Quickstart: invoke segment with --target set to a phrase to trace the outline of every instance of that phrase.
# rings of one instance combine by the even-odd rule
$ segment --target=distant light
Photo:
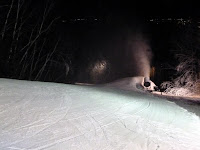
[[[62,20],[63,23],[67,22],[65,21],[67,20]]]

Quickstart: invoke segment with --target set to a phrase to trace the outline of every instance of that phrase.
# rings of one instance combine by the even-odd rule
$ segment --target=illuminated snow
[[[114,89],[106,87],[72,85],[51,83],[25,81],[5,79],[0,79],[0,149],[3,150],[11,149],[16,150],[38,150],[42,149],[55,150],[200,150],[200,120],[198,114],[200,115],[199,106],[192,112],[184,106],[192,109],[192,107],[184,103],[182,107],[174,102],[159,98],[149,94],[139,93],[132,91],[126,91]]]

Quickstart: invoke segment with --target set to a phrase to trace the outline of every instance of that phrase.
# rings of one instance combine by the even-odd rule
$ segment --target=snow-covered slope
[[[200,150],[200,128],[199,109],[192,110],[193,106],[187,104],[179,105],[174,102],[148,94],[142,93],[137,93],[133,91],[127,91],[112,89],[108,87],[86,86],[61,84],[40,82],[23,81],[6,79],[0,79],[0,150],[38,150],[42,149],[55,150]]]

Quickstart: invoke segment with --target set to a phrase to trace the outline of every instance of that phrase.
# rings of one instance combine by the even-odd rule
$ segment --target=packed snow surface
[[[137,92],[101,86],[90,86],[76,85],[41,82],[24,81],[7,79],[0,79],[0,150],[66,150],[200,150],[200,121],[199,117],[200,111],[198,104],[177,103],[178,100],[171,101],[164,98],[159,98],[151,94]]]

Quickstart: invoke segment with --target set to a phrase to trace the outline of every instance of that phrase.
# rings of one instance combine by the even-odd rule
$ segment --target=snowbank
[[[4,79],[0,79],[0,149],[3,150],[11,149],[16,150],[39,150],[41,149],[56,150],[136,150],[199,150],[200,144],[200,121],[199,116],[195,112],[200,110],[199,108],[193,112],[186,108],[191,108],[193,107],[184,103],[182,107],[174,102],[162,98],[154,97],[153,95],[124,90],[114,89],[107,87],[87,86],[37,82]]]
[[[130,77],[119,79],[117,80],[103,85],[104,87],[108,87],[112,88],[125,90],[139,92],[144,92],[150,90],[148,91],[154,90],[154,88],[156,85],[150,80],[149,79],[150,85],[149,87],[145,87],[144,84],[144,78],[146,77],[142,76],[136,76],[134,77]]]

